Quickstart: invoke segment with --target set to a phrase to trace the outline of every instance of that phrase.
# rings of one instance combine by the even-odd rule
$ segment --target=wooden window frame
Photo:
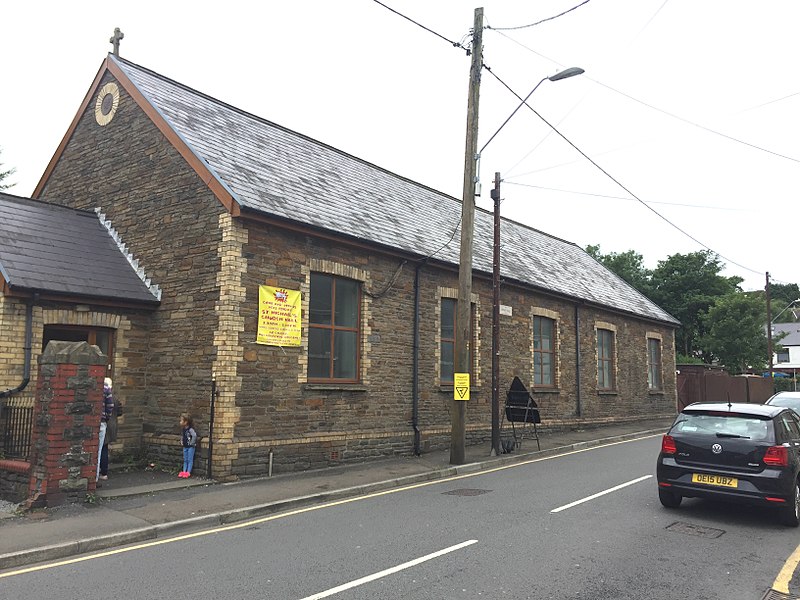
[[[308,372],[308,383],[359,383],[361,379],[361,354],[362,320],[362,282],[357,280],[329,273],[314,271],[310,273],[311,278],[318,276],[328,277],[332,280],[331,291],[331,324],[316,324],[311,321],[311,315],[309,311],[309,338],[311,329],[320,329],[329,330],[331,342],[330,349],[330,358],[328,368],[329,377],[313,377]],[[344,331],[355,332],[356,336],[355,347],[355,378],[340,378],[334,377],[335,349],[335,335],[337,331]],[[337,279],[356,283],[356,327],[339,326],[335,325]],[[308,368],[310,369],[310,359]]]
[[[603,328],[597,328],[596,332],[597,360],[597,385],[599,390],[604,391],[612,391],[616,389],[615,366],[615,331]],[[609,381],[605,383],[603,375],[606,364],[608,367]],[[608,337],[608,347],[601,341],[601,337]]]
[[[538,315],[533,315],[532,323],[533,333],[533,387],[540,389],[551,389],[557,387],[556,352],[557,322],[555,319],[546,316]],[[536,382],[537,376],[536,354],[543,355],[549,355],[550,359],[550,375],[551,383]],[[547,321],[551,324],[550,337],[550,350],[545,350],[541,348],[536,348],[537,333],[541,339],[542,322]],[[539,374],[541,380],[543,380],[544,371],[543,366],[545,361],[540,361]],[[537,328],[537,321],[539,325]]]
[[[457,330],[458,300],[452,297],[442,296],[440,299],[440,310],[445,301],[453,302],[453,338],[445,338],[441,332],[441,316],[439,320],[440,346],[439,372],[440,380],[440,385],[446,386],[450,386],[454,385],[454,378],[446,379],[442,369],[441,357],[444,344],[450,344],[453,348],[453,357],[454,361],[453,370],[455,374],[455,360],[456,356],[455,339],[455,335]],[[476,329],[475,324],[477,309],[475,303],[471,301],[470,306],[470,321],[469,359],[470,367],[469,371],[471,380],[477,369],[477,357],[475,351],[476,346],[475,333]],[[477,382],[471,381],[471,386],[476,388]]]
[[[647,344],[648,370],[648,389],[652,391],[659,391],[663,389],[662,349],[660,339],[653,337],[647,337]],[[655,347],[657,356],[653,355],[652,347]]]

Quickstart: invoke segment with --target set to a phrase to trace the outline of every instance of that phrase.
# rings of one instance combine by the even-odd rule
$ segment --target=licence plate
[[[736,478],[725,476],[697,473],[693,473],[692,478],[692,483],[699,483],[703,484],[734,488],[738,487],[738,479]]]

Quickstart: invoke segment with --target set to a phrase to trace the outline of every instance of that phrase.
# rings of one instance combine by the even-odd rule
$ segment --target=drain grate
[[[465,496],[477,496],[491,492],[492,490],[469,488],[464,488],[443,492],[444,495]]]
[[[682,522],[676,522],[665,528],[668,529],[667,530],[686,534],[709,538],[717,538],[724,534],[725,530],[718,529]]]
[[[800,600],[800,597],[793,595],[780,592],[773,589],[769,589],[762,598],[761,600]]]

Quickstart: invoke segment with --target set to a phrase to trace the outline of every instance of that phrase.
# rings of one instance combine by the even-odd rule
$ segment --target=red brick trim
[[[24,474],[29,472],[30,468],[30,463],[26,461],[6,459],[2,459],[0,462],[0,470]]]

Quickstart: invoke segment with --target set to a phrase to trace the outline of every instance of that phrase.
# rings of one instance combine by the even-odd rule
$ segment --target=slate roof
[[[141,279],[97,215],[92,212],[76,210],[8,194],[0,193],[0,273],[12,290],[45,292],[92,298],[99,298],[157,305],[159,301]]]
[[[113,60],[199,158],[205,161],[243,209],[287,219],[424,257],[435,253],[435,259],[458,265],[460,232],[452,233],[460,219],[461,201],[409,180],[305,136],[231,106],[142,67],[111,55]],[[579,246],[504,218],[501,228],[501,276],[576,299],[675,325],[680,322],[590,257]],[[473,269],[492,273],[492,214],[478,209],[475,216]]]
[[[773,326],[773,336],[783,333],[787,333],[787,336],[780,340],[780,345],[785,346],[800,346],[800,323],[775,323]]]

